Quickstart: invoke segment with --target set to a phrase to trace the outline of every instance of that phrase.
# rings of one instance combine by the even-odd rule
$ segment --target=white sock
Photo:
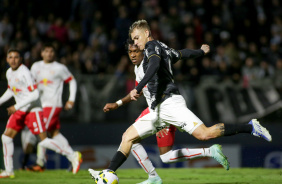
[[[13,172],[13,160],[14,148],[13,139],[3,134],[2,135],[3,152],[5,168],[5,170],[10,173]]]
[[[48,138],[46,138],[38,144],[39,146],[55,151],[55,152],[63,155],[67,157],[69,161],[72,161],[73,159],[74,154],[73,153],[69,153],[68,150],[65,150],[61,143],[56,140]],[[41,158],[42,160],[42,157]]]
[[[212,157],[211,153],[210,148],[202,148],[204,149],[204,153],[203,156],[210,157]]]
[[[69,144],[67,139],[60,133],[58,134],[51,139],[58,141],[56,142],[58,142],[62,145],[64,150],[69,153],[67,156],[68,158],[68,156],[71,157],[67,159],[72,160],[73,158],[74,152],[70,145]]]
[[[46,161],[46,156],[45,158],[46,151],[45,147],[44,147],[40,144],[38,144],[37,147],[37,157],[36,164],[42,167],[45,165]]]
[[[184,161],[193,159],[200,158],[207,155],[204,150],[203,148],[199,149],[194,149],[182,148],[184,149],[175,150],[171,150],[168,152],[162,155],[160,155],[162,162],[167,163],[183,162]]]
[[[144,170],[145,172],[149,174],[149,178],[158,176],[157,171],[156,173],[155,168],[149,158],[147,154],[147,153],[144,148],[140,143],[135,143],[137,144],[133,144],[131,150],[132,155],[134,156],[140,165]]]

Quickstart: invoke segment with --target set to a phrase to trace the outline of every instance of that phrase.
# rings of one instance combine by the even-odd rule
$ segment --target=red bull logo
[[[23,90],[17,88],[14,86],[13,85],[12,90],[16,96],[18,93],[19,92]]]
[[[52,84],[54,82],[49,80],[45,78],[39,82],[41,83],[39,84],[44,84],[42,85],[47,86],[48,84]]]

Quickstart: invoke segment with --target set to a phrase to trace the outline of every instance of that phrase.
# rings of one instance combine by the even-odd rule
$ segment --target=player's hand
[[[210,52],[210,48],[209,45],[205,44],[204,43],[201,47],[201,50],[203,50],[205,54],[205,55]]]
[[[8,115],[11,115],[15,113],[16,111],[16,110],[14,106],[10,106],[8,109],[7,107]]]
[[[119,107],[117,103],[108,103],[104,106],[103,110],[104,112],[108,112],[108,111],[117,109]]]
[[[140,96],[140,94],[138,94],[136,89],[134,89],[130,92],[130,96],[131,100],[137,101],[137,100]]]
[[[75,103],[71,101],[67,101],[64,108],[65,110],[69,110],[73,108],[74,104]]]
[[[156,137],[157,136],[160,138],[165,136],[168,135],[168,131],[170,131],[166,128],[163,129],[156,133]]]

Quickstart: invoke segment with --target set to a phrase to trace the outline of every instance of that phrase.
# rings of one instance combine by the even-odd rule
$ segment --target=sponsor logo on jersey
[[[39,84],[44,84],[42,85],[47,86],[48,84],[52,84],[54,82],[49,80],[45,78],[39,82],[41,83]]]
[[[182,130],[187,124],[184,122],[183,121],[180,125],[180,126]]]
[[[16,96],[18,93],[19,92],[23,91],[22,90],[17,88],[14,86],[13,85],[12,90]]]

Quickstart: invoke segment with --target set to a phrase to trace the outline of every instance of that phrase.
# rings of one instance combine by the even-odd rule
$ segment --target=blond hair
[[[129,37],[131,37],[131,33],[136,29],[141,29],[150,31],[149,32],[149,36],[151,36],[151,31],[149,25],[146,20],[140,20],[136,21],[130,26],[129,31]]]

